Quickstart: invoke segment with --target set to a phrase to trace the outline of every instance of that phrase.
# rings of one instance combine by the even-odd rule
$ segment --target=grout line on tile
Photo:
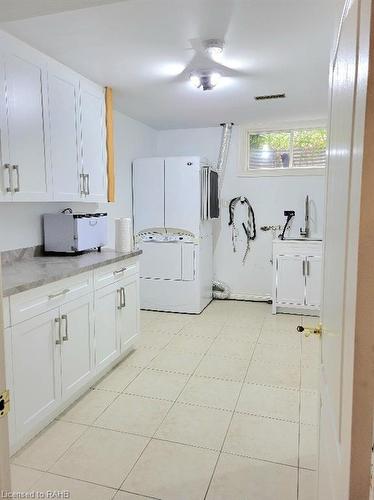
[[[187,381],[181,389],[178,395],[169,409],[162,420],[160,424],[154,432],[152,437],[136,461],[133,465],[129,472],[124,479],[120,487],[121,490],[121,488],[136,466],[136,465],[140,459],[143,455],[145,451],[154,438],[154,437],[163,424],[172,409],[175,405],[175,404],[187,385],[206,356],[206,352],[202,357],[195,369],[188,377]],[[223,324],[222,326],[221,330],[223,328]]]
[[[204,496],[204,500],[206,500],[214,476],[221,456],[223,451],[224,445],[226,441],[228,433],[232,423],[235,413],[245,382],[243,381],[237,397],[233,412],[223,440],[222,441],[221,447],[213,470],[210,479]],[[257,342],[255,347],[252,352],[250,360],[247,367],[246,372],[244,379],[245,380],[248,374],[249,369],[252,360],[254,356],[255,351],[258,341]],[[261,327],[260,335],[262,330],[262,325]]]

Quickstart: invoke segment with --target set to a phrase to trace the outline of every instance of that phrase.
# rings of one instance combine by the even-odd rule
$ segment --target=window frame
[[[288,123],[278,124],[274,123],[270,125],[245,125],[240,127],[240,162],[239,160],[240,168],[238,175],[240,177],[267,177],[290,176],[324,176],[326,172],[326,167],[299,167],[277,168],[265,168],[251,169],[249,166],[249,156],[250,152],[249,137],[250,134],[261,133],[281,132],[303,130],[321,128],[327,128],[326,121],[319,121],[307,122]]]

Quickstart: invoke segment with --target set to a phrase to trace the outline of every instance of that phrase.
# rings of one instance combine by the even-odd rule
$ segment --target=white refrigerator
[[[137,159],[133,163],[133,218],[135,237],[138,246],[143,252],[140,258],[140,289],[141,307],[145,309],[189,313],[199,313],[208,305],[212,298],[213,254],[212,217],[218,217],[218,188],[217,175],[207,162],[196,156],[189,157],[165,157]]]

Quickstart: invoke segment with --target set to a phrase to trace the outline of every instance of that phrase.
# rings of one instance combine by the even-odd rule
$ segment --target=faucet
[[[309,219],[309,196],[307,195],[305,199],[305,224],[304,228],[300,228],[300,236],[302,236],[306,238],[308,238],[310,234]]]

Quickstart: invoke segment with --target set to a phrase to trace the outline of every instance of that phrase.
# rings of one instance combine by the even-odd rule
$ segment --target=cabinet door
[[[177,242],[140,242],[139,247],[143,253],[141,254],[139,259],[140,267],[140,274],[142,278],[148,278],[174,280],[182,280],[182,245]]]
[[[46,85],[46,72],[44,64],[30,52],[20,55],[10,52],[5,57],[5,74],[7,93],[6,105],[7,109],[9,163],[12,165],[12,171],[14,191],[14,200],[21,201],[39,201],[51,199],[51,177],[45,147],[48,128],[44,122],[47,110]]]
[[[76,392],[83,385],[90,379],[93,368],[93,300],[91,294],[61,306],[60,310],[61,332],[62,390],[62,398],[68,398]]]
[[[276,263],[276,303],[279,304],[304,305],[305,301],[305,278],[304,274],[305,264],[305,257],[300,256],[278,255]]]
[[[321,257],[312,256],[314,257],[307,257],[306,266],[306,305],[313,307],[319,307],[321,298],[321,286],[322,266],[322,262]]]
[[[117,358],[120,353],[118,331],[117,326],[120,301],[119,293],[120,285],[117,283],[107,286],[95,292],[95,364],[97,371],[100,371]]]
[[[199,158],[195,157],[190,158],[186,157],[168,158],[165,161],[165,227],[174,228],[190,231],[195,235],[199,234],[199,230],[201,215],[200,165]]]
[[[121,294],[122,294],[121,301],[121,308],[119,311],[119,319],[118,324],[121,348],[121,352],[123,352],[128,348],[130,344],[139,333],[139,302],[140,304],[139,295],[139,282],[138,275],[124,280],[120,284],[122,289]]]
[[[80,157],[78,133],[79,103],[79,79],[77,75],[66,68],[56,64],[50,64],[48,70],[48,81],[50,136],[51,149],[50,153],[53,178],[53,196],[55,201],[69,201],[80,200],[81,196],[80,187]]]
[[[0,169],[0,201],[12,201],[11,184],[11,172],[9,164],[8,137],[8,129],[6,113],[5,71],[5,64],[1,53],[0,56]]]
[[[134,222],[135,234],[144,229],[157,228],[161,228],[165,226],[164,211],[164,158],[146,158],[133,161]]]
[[[86,201],[90,201],[103,202],[107,201],[107,181],[105,131],[105,105],[104,92],[103,88],[85,80],[81,80],[80,87],[80,103],[82,151],[82,173],[87,176],[86,185],[87,193],[85,197]]]
[[[56,344],[58,340],[58,324],[55,320],[59,317],[59,310],[53,310],[12,327],[12,354],[15,422],[17,439],[24,436],[53,411],[55,410],[61,398],[60,357],[60,346]]]

